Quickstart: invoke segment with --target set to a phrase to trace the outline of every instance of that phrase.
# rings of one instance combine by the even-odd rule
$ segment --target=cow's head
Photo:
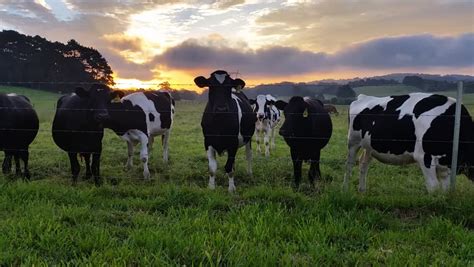
[[[311,124],[308,122],[309,118],[309,104],[304,101],[303,97],[297,96],[293,96],[288,103],[281,100],[276,101],[275,106],[279,109],[284,111],[285,117],[285,121],[280,129],[279,134],[285,138],[292,138],[304,136],[306,131],[307,131],[307,127],[311,127]]]
[[[196,77],[194,80],[195,84],[200,88],[207,87],[209,88],[209,104],[211,104],[213,112],[229,112],[229,103],[232,99],[231,95],[233,90],[238,91],[244,88],[245,84],[244,80],[238,79],[232,79],[226,71],[221,70],[217,70],[212,73],[208,79],[202,76]]]
[[[101,123],[108,119],[109,119],[109,114],[107,109],[107,105],[111,102],[111,100],[117,97],[123,97],[124,92],[120,91],[114,91],[110,89],[107,85],[99,84],[94,84],[87,90],[81,87],[77,87],[75,90],[75,94],[81,98],[87,101],[87,108],[89,111],[91,116],[96,122]]]
[[[270,118],[270,111],[271,107],[275,104],[275,100],[271,99],[265,95],[258,95],[256,99],[250,99],[250,103],[255,106],[254,107],[254,111],[256,114],[258,121],[262,121],[267,118]]]

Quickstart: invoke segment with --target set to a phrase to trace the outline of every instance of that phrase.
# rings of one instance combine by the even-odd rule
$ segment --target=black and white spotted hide
[[[236,190],[234,179],[234,166],[235,158],[238,148],[242,146],[246,146],[246,156],[248,164],[248,171],[251,176],[252,171],[251,160],[252,162],[251,139],[255,129],[255,124],[256,118],[248,99],[242,91],[245,85],[244,81],[240,79],[232,79],[226,71],[219,70],[212,73],[209,78],[201,76],[194,79],[195,84],[200,88],[209,87],[209,99],[204,111],[201,123],[204,137],[204,143],[208,158],[210,175],[209,182],[209,188],[215,189],[215,177],[217,169],[216,153],[221,154],[226,151],[228,156],[225,167],[225,171],[229,181],[228,191],[232,192]]]
[[[422,93],[414,93],[407,95],[376,97],[359,95],[357,100],[351,103],[349,111],[348,154],[343,188],[348,189],[348,185],[357,152],[361,149],[363,150],[360,161],[359,191],[364,192],[366,188],[366,179],[369,163],[372,157],[384,163],[398,165],[402,165],[416,162],[420,167],[425,178],[426,187],[429,192],[435,191],[440,185],[444,191],[448,190],[450,182],[449,177],[452,171],[460,171],[474,181],[474,124],[466,108],[462,105],[458,166],[451,166],[454,119],[456,100],[442,95]]]
[[[128,152],[128,158],[126,166],[130,169],[133,165],[133,151],[136,144],[140,143],[140,158],[143,163],[143,175],[145,179],[149,179],[150,175],[148,164],[151,151],[155,136],[162,135],[163,161],[167,164],[169,156],[169,138],[175,110],[175,103],[171,96],[168,92],[150,91],[146,92],[137,92],[125,96],[118,101],[111,103],[108,108],[110,116],[110,120],[105,124],[106,128],[110,128],[120,137],[127,142]]]
[[[275,129],[280,121],[280,112],[274,105],[276,100],[272,95],[266,94],[268,95],[258,95],[255,100],[250,98],[250,103],[252,104],[257,117],[256,126],[256,131],[255,135],[257,146],[257,152],[261,154],[261,140],[263,136],[263,140],[265,149],[265,155],[267,158],[270,154],[270,150],[275,148]]]

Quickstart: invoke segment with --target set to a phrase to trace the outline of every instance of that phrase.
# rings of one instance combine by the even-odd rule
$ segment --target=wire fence
[[[202,145],[204,135],[200,131],[198,136],[195,131],[186,131],[185,128],[189,126],[188,122],[180,121],[183,117],[193,117],[195,125],[199,125],[199,119],[204,109],[204,107],[198,111],[194,110],[179,110],[180,105],[178,102],[175,116],[173,128],[180,128],[179,133],[174,133],[174,129],[172,129],[171,139],[176,135],[180,135],[185,136],[191,140],[198,139],[202,141],[190,141],[185,144]],[[33,129],[0,128],[0,134],[7,132],[23,132],[34,131],[43,136],[42,142],[46,142],[45,137],[49,137],[48,143],[49,147],[38,147],[38,144],[29,148],[33,156],[32,160],[34,163],[35,157],[49,154],[60,155],[63,159],[67,154],[52,143],[51,137],[52,133],[52,128],[45,128],[42,123],[39,130]],[[272,151],[269,158],[260,157],[256,152],[255,137],[252,137],[254,155],[254,159],[260,163],[267,161],[276,162],[280,165],[290,169],[292,165],[289,150],[285,147],[286,155],[282,156],[280,151],[276,157]],[[64,108],[56,109],[56,99],[51,99],[32,99],[32,104],[47,103],[51,103],[51,107],[38,106],[34,108],[37,111],[44,112],[48,112],[48,115],[41,114],[51,119],[57,110],[81,111],[95,111],[95,109],[76,109]],[[426,142],[452,145],[453,140],[439,140],[386,138],[372,138],[371,141],[376,142],[414,143]],[[338,115],[332,114],[330,116],[339,116],[347,123],[346,116],[368,116],[384,118],[394,117],[398,118],[399,114],[395,115],[389,114],[348,114],[348,105],[335,105],[344,107]],[[324,156],[324,149],[322,155],[321,164],[336,165],[340,165],[345,164],[347,151],[339,151],[339,158],[329,158]],[[103,130],[53,130],[57,133],[103,134]],[[190,161],[198,159],[206,160],[206,156],[204,152],[198,155],[174,155],[183,161]],[[103,156],[110,156],[117,157],[117,148],[104,145],[102,149]],[[338,148],[346,148],[347,139],[347,135],[342,136],[345,138],[339,138],[333,135],[332,139],[338,138],[329,145],[334,145],[336,141]],[[327,138],[310,136],[304,136],[300,137],[290,137],[295,140],[321,140]],[[440,117],[445,116],[453,119],[454,115],[419,114],[418,118],[431,117]],[[216,134],[208,134],[207,137],[236,137],[236,135]],[[115,142],[116,144],[120,143],[123,151],[123,159],[127,156],[125,143],[123,141]],[[68,162],[66,161],[59,163],[65,171],[69,170]],[[123,109],[124,112],[144,112],[140,110],[128,109]],[[0,110],[22,109],[7,107],[0,107]],[[214,114],[230,114],[234,112],[210,112]],[[472,144],[474,141],[467,140],[460,143],[462,144]],[[155,148],[155,152],[151,153],[155,157],[160,156]],[[301,115],[301,113],[287,113],[284,115]],[[347,133],[347,127],[343,126],[342,132]],[[75,153],[90,153],[90,151],[78,151]],[[474,103],[462,103],[466,106],[474,105]],[[203,169],[207,169],[207,163],[203,163]],[[171,146],[171,154],[173,157],[173,147]],[[266,149],[262,144],[262,152]],[[245,158],[242,154],[238,158]],[[203,102],[195,102],[201,105]],[[338,132],[342,129],[334,129]],[[188,103],[193,106],[194,102]],[[46,121],[47,124],[53,121]],[[117,163],[117,165],[122,165],[122,163]],[[469,117],[467,114],[462,116]],[[280,142],[279,146],[284,142]],[[71,84],[75,82],[68,82]]]

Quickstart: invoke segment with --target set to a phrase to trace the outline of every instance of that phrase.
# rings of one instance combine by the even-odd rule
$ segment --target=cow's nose
[[[257,118],[260,120],[264,119],[264,114],[259,114],[258,113]]]

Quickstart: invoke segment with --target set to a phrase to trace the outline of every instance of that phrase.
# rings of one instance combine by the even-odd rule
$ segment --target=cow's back
[[[103,127],[88,116],[88,109],[87,102],[75,94],[63,95],[58,101],[55,116],[53,120],[52,131],[52,136],[55,143],[62,149],[69,152],[95,152],[100,150],[103,133]]]
[[[13,94],[0,94],[0,149],[13,149],[17,148],[26,149],[28,146],[35,138],[39,128],[39,121],[36,113],[28,98],[24,96]]]

